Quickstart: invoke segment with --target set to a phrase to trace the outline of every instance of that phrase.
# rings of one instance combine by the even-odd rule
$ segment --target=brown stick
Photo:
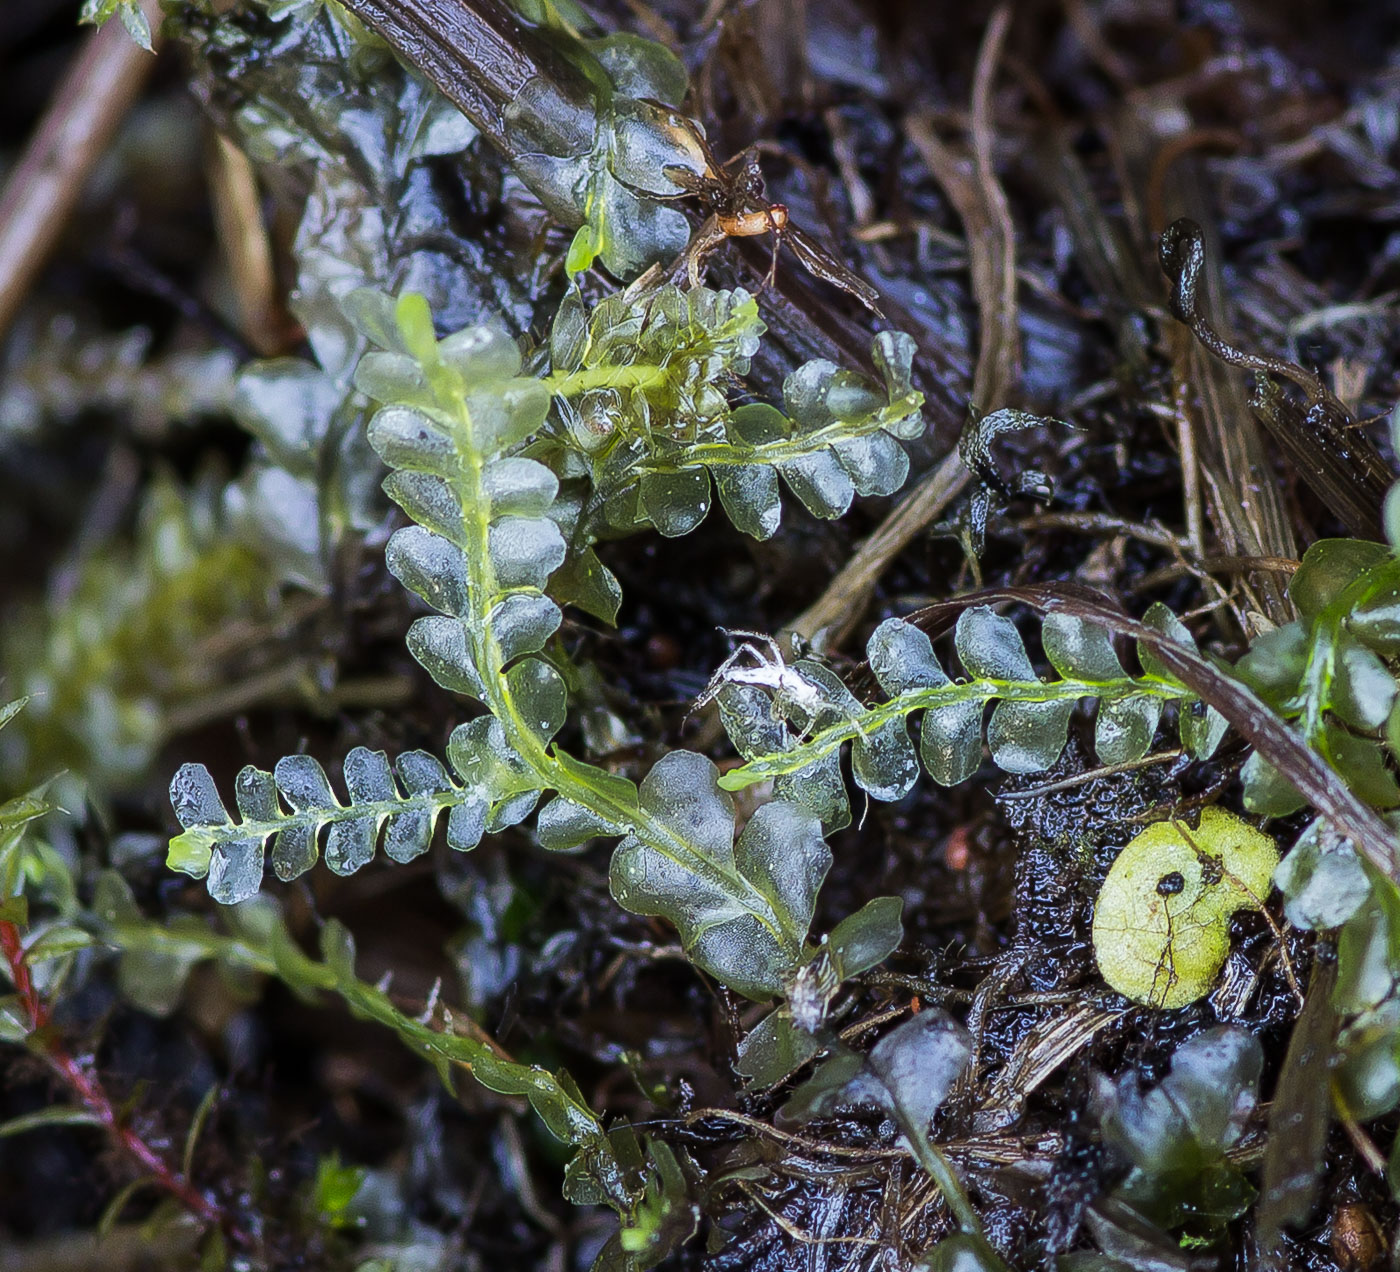
[[[1020,343],[1017,323],[1014,233],[1006,200],[992,169],[991,84],[1011,19],[1011,8],[1004,4],[993,15],[980,48],[975,75],[971,122],[974,161],[968,172],[935,137],[926,119],[922,129],[911,119],[909,133],[936,178],[943,184],[963,220],[982,329],[972,400],[985,410],[1002,404],[1002,397],[1014,388],[1020,374]],[[825,631],[825,647],[837,648],[859,622],[877,580],[897,555],[952,502],[968,482],[969,474],[956,450],[922,479],[857,551],[813,605],[792,621],[788,630],[808,640]]]
[[[208,170],[216,232],[224,255],[238,311],[240,333],[259,356],[270,357],[289,352],[305,335],[283,304],[272,248],[263,218],[257,180],[252,163],[235,141],[221,133],[215,133],[210,146]]]
[[[88,174],[104,152],[156,61],[134,42],[118,21],[111,21],[88,37],[49,105],[38,128],[0,195],[0,338],[6,333],[29,289],[48,258],[81,193]],[[154,29],[161,17],[156,0],[142,0],[142,8]]]

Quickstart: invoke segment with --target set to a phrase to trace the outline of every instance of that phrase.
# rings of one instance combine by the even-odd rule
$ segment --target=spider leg
[[[720,691],[733,680],[731,676],[741,658],[748,654],[760,668],[769,664],[759,649],[747,640],[732,651],[715,672],[705,690],[696,700],[691,709],[691,713],[701,709],[717,697]],[[736,633],[744,636],[749,633]]]
[[[776,639],[770,634],[747,629],[722,629],[729,638],[740,637],[745,639],[745,645],[758,664],[782,667],[786,666],[786,659]],[[766,655],[759,650],[760,645],[766,647],[767,651]]]
[[[727,236],[721,227],[718,216],[711,213],[695,233],[685,251],[688,278],[692,288],[700,286],[702,272],[706,258]]]

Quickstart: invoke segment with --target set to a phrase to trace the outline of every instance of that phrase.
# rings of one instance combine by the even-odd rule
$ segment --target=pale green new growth
[[[731,377],[745,375],[765,329],[753,297],[743,291],[681,290],[669,284],[639,296],[616,292],[587,313],[577,293],[570,293],[560,307],[549,341],[550,436],[530,449],[558,470],[561,448],[585,463],[604,526],[616,532],[651,525],[670,538],[691,532],[710,511],[712,479],[726,513],[737,528],[760,540],[772,536],[780,522],[779,475],[813,515],[830,519],[845,513],[855,495],[892,495],[906,480],[909,460],[896,439],[912,439],[922,433],[922,394],[910,383],[914,342],[900,333],[882,332],[875,338],[871,356],[882,377],[879,383],[820,359],[807,363],[784,381],[784,410],[759,402],[732,407],[726,390]]]

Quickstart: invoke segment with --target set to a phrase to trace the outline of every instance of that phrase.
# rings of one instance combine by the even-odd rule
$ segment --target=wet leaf
[[[1338,640],[1335,656],[1333,695],[1330,706],[1343,721],[1361,730],[1378,730],[1385,724],[1396,701],[1397,689],[1395,677],[1378,656],[1358,643],[1350,640]]]
[[[1095,750],[1101,762],[1107,765],[1129,763],[1140,759],[1150,749],[1162,711],[1162,699],[1144,695],[1135,695],[1126,698],[1101,701],[1098,711],[1095,729]]]
[[[1207,705],[1197,698],[1181,699],[1178,718],[1178,728],[1184,748],[1197,761],[1210,759],[1215,753],[1229,729],[1229,722],[1215,707]]]
[[[1038,680],[1020,635],[1012,621],[996,614],[988,606],[976,606],[965,610],[958,620],[955,631],[955,642],[959,659],[970,675],[988,680],[1006,682],[1033,682]]]
[[[1242,770],[1244,806],[1249,812],[1268,817],[1285,816],[1303,807],[1306,801],[1293,784],[1264,759],[1257,750],[1250,754]]]
[[[781,502],[776,470],[769,465],[738,464],[716,468],[712,473],[722,507],[735,528],[757,540],[767,540],[777,531],[781,518]]]
[[[1255,1037],[1240,1028],[1221,1027],[1207,1030],[1177,1047],[1166,1079],[1144,1095],[1138,1089],[1138,1075],[1129,1068],[1116,1084],[1101,1076],[1095,1094],[1104,1136],[1134,1168],[1116,1194],[1144,1215],[1169,1229],[1188,1221],[1217,1231],[1244,1211],[1254,1197],[1254,1190],[1225,1159],[1225,1151],[1238,1141],[1255,1106],[1264,1053]]]
[[[893,698],[910,689],[939,688],[951,682],[935,656],[930,639],[921,629],[901,619],[887,619],[878,626],[868,642],[867,653],[871,670],[883,690]]]
[[[1357,1014],[1390,1002],[1400,981],[1400,896],[1394,884],[1381,878],[1373,871],[1368,871],[1373,885],[1367,900],[1342,927],[1338,941],[1338,975],[1332,1004],[1342,1015]]]
[[[1263,633],[1252,642],[1249,650],[1236,665],[1237,672],[1264,700],[1277,707],[1287,704],[1298,691],[1300,682],[1306,670],[1309,647],[1308,633],[1302,624],[1294,622]]]
[[[647,517],[664,537],[678,537],[689,533],[696,528],[708,513],[710,504],[710,483],[708,474],[701,467],[673,473],[661,472],[644,472],[640,482],[640,497]]]
[[[1256,1222],[1261,1253],[1266,1262],[1275,1256],[1283,1227],[1305,1223],[1315,1207],[1324,1159],[1332,1100],[1328,1069],[1337,1022],[1330,1000],[1337,966],[1330,950],[1319,945],[1302,1011],[1292,1031],[1270,1109],[1262,1172],[1261,1193]]]
[[[884,801],[898,800],[911,790],[919,774],[919,763],[904,720],[897,717],[867,735],[857,736],[852,742],[852,771],[857,784],[875,798]]]
[[[854,483],[835,455],[830,450],[819,450],[798,458],[778,464],[778,470],[796,497],[813,516],[823,519],[833,519],[842,515],[847,511],[855,495]]]
[[[828,936],[827,943],[839,977],[844,979],[856,976],[880,964],[897,949],[903,938],[902,917],[903,899],[895,897],[879,897],[865,904],[861,909],[841,920]]]
[[[1383,545],[1356,539],[1322,539],[1312,544],[1304,555],[1302,562],[1289,583],[1289,594],[1305,621],[1314,620],[1366,571],[1387,559],[1390,551]]]
[[[1110,636],[1104,629],[1072,615],[1051,612],[1043,621],[1041,636],[1046,655],[1057,671],[1067,679],[1077,679],[1100,683],[1122,679],[1125,674],[1114,650]]]
[[[745,1036],[739,1048],[736,1070],[746,1081],[747,1088],[756,1091],[770,1090],[784,1081],[821,1050],[822,1044],[814,1035],[796,1026],[788,1012],[781,1008],[767,1015]]]
[[[921,727],[920,753],[924,766],[936,782],[946,786],[957,785],[971,777],[980,766],[982,757],[982,719],[985,704],[979,700],[925,711]]]
[[[1154,602],[1143,615],[1142,622],[1145,626],[1161,633],[1192,652],[1196,652],[1196,644],[1188,629],[1164,603]],[[1138,640],[1137,645],[1138,660],[1147,675],[1169,682],[1176,682],[1176,678],[1145,640]]]
[[[1368,898],[1371,890],[1369,879],[1351,843],[1318,818],[1311,822],[1275,871],[1274,882],[1284,896],[1286,917],[1293,925],[1323,931],[1338,927],[1349,919]]]
[[[731,798],[719,788],[716,767],[704,757],[677,750],[659,760],[638,789],[641,811],[672,836],[668,841],[642,839],[636,832],[627,836],[614,852],[610,876],[614,898],[632,912],[662,915],[675,924],[690,958],[737,992],[759,1000],[779,994],[786,975],[795,967],[809,926],[816,893],[832,860],[817,818],[800,807],[780,801],[763,806],[750,819],[736,845],[733,836],[734,814]]]
[[[1072,698],[1042,703],[1007,701],[998,702],[987,725],[987,741],[993,759],[999,767],[1010,773],[1030,773],[1043,771],[1054,764],[1062,752],[1067,741],[1069,721],[1076,704]]]
[[[866,1058],[866,1071],[884,1093],[884,1103],[898,1116],[907,1133],[926,1138],[930,1122],[971,1057],[971,1041],[966,1029],[945,1012],[928,1008],[898,1026],[873,1047]]]

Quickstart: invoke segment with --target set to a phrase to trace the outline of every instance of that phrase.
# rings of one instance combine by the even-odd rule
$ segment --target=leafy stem
[[[440,1007],[441,1024],[407,1014],[394,1004],[386,987],[370,985],[356,975],[354,941],[342,924],[332,920],[321,930],[319,959],[304,952],[291,935],[274,904],[253,900],[230,915],[228,935],[190,921],[172,932],[142,916],[121,876],[109,871],[99,879],[93,923],[98,938],[127,957],[165,960],[186,970],[198,962],[213,961],[228,969],[275,977],[304,999],[335,993],[356,1016],[388,1027],[410,1050],[427,1059],[450,1088],[452,1066],[464,1067],[482,1085],[501,1094],[526,1096],[556,1138],[581,1148],[608,1202],[624,1216],[634,1212],[641,1193],[616,1160],[602,1124],[567,1079],[512,1059],[468,1018],[458,1019]]]
[[[1155,677],[1136,679],[1126,676],[1115,680],[1064,679],[1051,681],[982,679],[913,689],[816,731],[790,749],[755,759],[724,774],[719,781],[725,790],[739,790],[756,783],[797,773],[829,756],[847,742],[868,737],[894,721],[905,718],[916,711],[997,701],[1031,703],[1074,702],[1084,698],[1096,698],[1103,703],[1145,697],[1165,702],[1180,701],[1194,696],[1181,685]]]
[[[1329,539],[1311,545],[1288,587],[1301,618],[1258,637],[1236,668],[1242,678],[1284,718],[1295,721],[1306,743],[1322,755],[1353,791],[1377,808],[1400,806],[1400,792],[1387,759],[1387,745],[1393,754],[1397,736],[1397,686],[1392,662],[1400,650],[1400,563],[1384,545],[1355,540]],[[1256,811],[1280,815],[1300,806],[1303,798],[1256,751],[1244,771],[1246,804]]]
[[[453,731],[444,765],[427,752],[406,752],[392,767],[384,754],[357,747],[344,760],[345,800],[310,756],[285,756],[270,774],[247,767],[235,787],[241,821],[230,817],[206,768],[187,764],[172,783],[172,800],[185,832],[172,843],[171,865],[209,878],[210,893],[225,903],[251,897],[261,883],[265,847],[282,879],[297,877],[323,852],[330,868],[345,875],[368,863],[379,846],[397,862],[425,853],[444,813],[448,847],[461,851],[529,815],[549,791],[536,823],[536,838],[546,849],[570,849],[597,838],[619,839],[609,870],[613,896],[624,908],[673,921],[689,958],[730,988],[758,1001],[787,995],[818,951],[807,942],[816,896],[832,860],[817,809],[781,798],[759,809],[736,837],[734,806],[709,759],[683,750],[663,756],[639,785],[568,755],[554,741],[567,716],[567,687],[546,648],[562,622],[559,598],[606,594],[605,568],[586,549],[553,581],[571,552],[565,538],[588,541],[570,497],[557,501],[561,473],[575,475],[581,457],[595,479],[594,499],[632,525],[649,518],[665,534],[685,533],[707,512],[712,478],[735,524],[761,538],[778,526],[778,473],[818,515],[835,516],[856,493],[890,493],[908,472],[898,440],[918,432],[920,396],[909,381],[913,342],[894,332],[877,336],[873,352],[881,383],[818,360],[798,369],[784,386],[784,410],[754,402],[732,409],[715,382],[745,371],[762,328],[752,296],[665,287],[641,297],[610,296],[587,315],[575,293],[562,309],[550,338],[550,376],[523,375],[517,342],[492,327],[469,328],[438,340],[425,299],[360,291],[344,300],[346,314],[373,346],[355,370],[356,387],[378,405],[368,439],[390,469],[384,488],[415,523],[396,531],[385,550],[388,569],[435,612],[411,625],[408,649],[442,687],[477,700],[486,710]],[[861,947],[882,957],[899,941],[898,905],[872,911]],[[572,416],[557,407],[569,395],[594,398]],[[630,511],[616,495],[638,480]]]
[[[460,616],[470,636],[484,704],[502,726],[505,741],[536,777],[541,788],[553,790],[617,834],[630,833],[669,860],[729,895],[782,944],[792,945],[772,907],[755,888],[736,871],[726,869],[712,857],[696,851],[689,842],[638,806],[635,788],[590,765],[556,754],[512,691],[503,652],[493,625],[493,610],[504,598],[491,555],[491,498],[484,485],[489,439],[479,436],[461,374],[442,360],[425,301],[415,294],[399,300],[396,315],[412,355],[418,359],[438,400],[438,413],[449,422],[456,472],[449,480],[462,505],[461,546],[469,577],[468,610]]]

